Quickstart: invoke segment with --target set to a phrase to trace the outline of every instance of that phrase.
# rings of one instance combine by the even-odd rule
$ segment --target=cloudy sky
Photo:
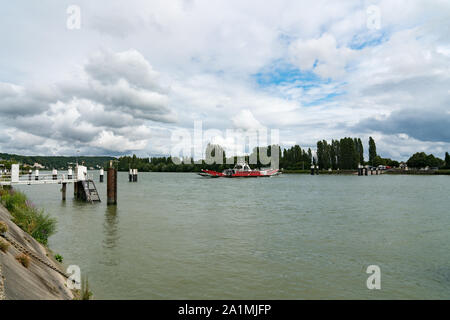
[[[314,147],[317,140],[356,136],[362,138],[366,146],[368,137],[374,136],[380,155],[402,160],[419,150],[441,156],[450,149],[450,4],[449,0],[419,1],[226,1],[175,0],[169,1],[56,1],[1,1],[0,13],[0,152],[47,155],[74,155],[78,149],[82,154],[97,155],[102,154],[115,155],[135,153],[144,156],[169,154],[171,131],[181,128],[192,129],[195,121],[202,120],[204,129],[248,129],[262,126],[279,130],[282,146],[297,144],[303,147]],[[69,5],[76,5],[80,10],[80,29],[77,24]]]

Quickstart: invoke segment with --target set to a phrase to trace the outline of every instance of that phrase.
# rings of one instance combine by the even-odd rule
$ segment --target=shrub
[[[10,245],[5,239],[1,238],[0,239],[0,250],[4,252],[8,252],[7,251]]]
[[[30,264],[30,259],[28,255],[22,253],[17,256],[16,257],[16,258],[19,262],[20,263],[26,268],[28,268]]]
[[[83,280],[82,281],[81,295],[80,299],[83,300],[90,300],[93,294],[90,290],[89,287],[88,279],[87,277]]]
[[[13,218],[13,222],[17,224],[22,229],[29,234],[39,242],[47,246],[48,239],[56,230],[56,220],[48,215],[44,214],[43,210],[37,209],[26,197],[22,192],[12,190],[8,191],[2,190],[1,195],[1,201],[11,214]]]
[[[8,231],[8,227],[6,223],[2,221],[0,221],[0,234],[3,234],[7,232]]]
[[[57,261],[61,263],[63,262],[63,258],[60,254],[56,254],[54,257],[56,261]]]

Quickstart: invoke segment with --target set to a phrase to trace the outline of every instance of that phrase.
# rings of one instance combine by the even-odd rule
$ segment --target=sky
[[[442,0],[412,1],[232,1],[173,0],[169,1],[2,1],[0,12],[0,151],[28,155],[73,155],[78,152],[87,155],[123,155],[156,156],[169,154],[172,146],[171,136],[175,129],[193,130],[195,121],[202,121],[203,129],[213,129],[223,133],[228,129],[248,130],[262,127],[279,130],[280,144],[285,148],[298,143],[302,148],[315,148],[317,140],[339,139],[348,136],[362,138],[366,150],[369,135],[375,138],[380,156],[406,161],[414,152],[432,153],[440,157],[450,150],[450,2]]]

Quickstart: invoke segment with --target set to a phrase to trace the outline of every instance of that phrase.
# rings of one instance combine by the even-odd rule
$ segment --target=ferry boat
[[[214,178],[223,177],[230,177],[228,178],[237,177],[269,177],[278,175],[280,173],[279,169],[270,169],[252,170],[249,165],[245,162],[240,162],[235,165],[233,169],[227,169],[222,172],[218,172],[213,170],[203,169],[198,174],[205,177],[210,177]]]

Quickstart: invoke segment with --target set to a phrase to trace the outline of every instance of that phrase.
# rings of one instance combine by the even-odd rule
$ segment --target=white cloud
[[[170,129],[179,127],[192,128],[194,120],[202,119],[206,128],[255,127],[261,125],[279,129],[281,140],[312,147],[318,139],[328,139],[351,135],[367,138],[367,134],[377,134],[379,151],[402,150],[398,155],[402,157],[413,148],[441,153],[449,145],[448,141],[424,142],[402,132],[381,132],[356,129],[357,124],[368,118],[389,119],[392,113],[413,108],[446,115],[449,103],[450,45],[450,3],[446,1],[396,1],[384,0],[368,2],[290,1],[276,1],[263,5],[258,1],[132,1],[124,5],[102,1],[82,1],[78,3],[82,12],[82,29],[68,32],[61,16],[65,14],[65,4],[41,5],[30,11],[28,3],[8,4],[2,9],[7,13],[1,23],[0,34],[3,46],[9,49],[0,51],[0,102],[0,132],[10,132],[9,140],[19,131],[40,138],[25,153],[68,153],[76,147],[90,154],[131,152],[138,150],[143,153],[167,153]],[[381,30],[373,31],[366,27],[366,8],[369,4],[379,6],[381,14]],[[298,74],[277,73],[278,61],[292,64]],[[258,75],[263,70],[270,70],[265,86],[258,83]],[[13,142],[4,140],[0,144],[3,150],[18,150]],[[35,37],[30,37],[29,26],[33,26]],[[19,18],[29,23],[16,25]]]

